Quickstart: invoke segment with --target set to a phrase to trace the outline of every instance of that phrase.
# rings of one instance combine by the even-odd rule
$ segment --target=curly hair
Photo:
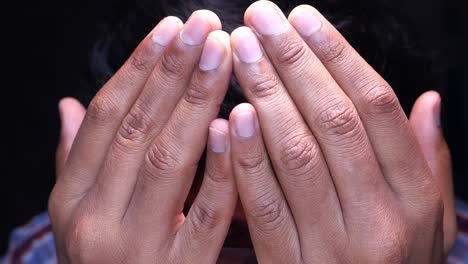
[[[323,13],[361,55],[386,79],[395,90],[406,113],[408,113],[417,96],[425,90],[436,87],[437,74],[433,69],[434,56],[420,47],[413,37],[410,24],[403,14],[398,11],[398,7],[382,0],[357,0],[353,1],[345,0],[276,0],[275,3],[287,14],[295,7],[301,4],[310,4]],[[176,16],[185,21],[193,11],[200,9],[208,9],[214,12],[221,18],[224,30],[229,33],[243,24],[243,14],[247,7],[254,1],[248,0],[193,0],[189,1],[177,0],[141,0],[139,1],[122,1],[116,5],[111,16],[106,18],[106,23],[102,24],[103,37],[97,43],[92,51],[90,67],[92,94],[104,84],[123,63],[140,41],[155,25],[159,20],[169,15]],[[221,108],[220,117],[226,118],[234,106],[245,100],[234,75],[226,96]]]

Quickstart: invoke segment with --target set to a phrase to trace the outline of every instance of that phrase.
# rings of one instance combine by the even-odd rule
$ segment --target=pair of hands
[[[291,12],[289,19],[270,1],[255,2],[245,13],[245,26],[235,30],[230,36],[222,31],[220,19],[210,11],[196,11],[185,24],[175,17],[167,17],[145,38],[122,67],[97,94],[86,111],[73,99],[61,100],[62,136],[57,155],[57,183],[51,195],[49,206],[59,261],[65,263],[216,263],[239,197],[243,206],[258,262],[267,263],[441,263],[453,243],[455,232],[453,198],[451,191],[449,154],[437,122],[440,99],[435,92],[424,94],[415,105],[410,121],[406,118],[392,89],[359,55],[321,14],[310,6],[299,6]],[[233,70],[250,104],[241,104],[232,111],[229,120],[216,119]],[[187,216],[182,211],[207,140],[208,149],[205,174],[201,188]]]

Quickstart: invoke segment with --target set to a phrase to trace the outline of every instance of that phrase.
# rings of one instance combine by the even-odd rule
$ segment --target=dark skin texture
[[[57,154],[57,183],[51,195],[49,208],[60,263],[214,263],[219,259],[228,263],[229,254],[222,247],[232,219],[247,221],[257,261],[261,263],[441,263],[453,244],[455,232],[449,153],[437,123],[440,98],[433,92],[424,95],[416,102],[410,121],[406,118],[391,87],[366,63],[320,13],[309,6],[298,6],[287,19],[271,2],[261,1],[253,4],[245,13],[245,26],[229,35],[221,30],[221,21],[210,11],[198,11],[184,24],[176,18],[165,18],[140,44],[130,58],[96,96],[86,111],[75,99],[65,99],[61,101],[62,135]],[[250,104],[241,104],[233,110],[229,120],[215,119],[233,71],[236,75]],[[200,157],[207,146],[206,168],[201,187],[186,216],[183,210]],[[235,205],[239,197],[244,211]],[[242,260],[230,258],[231,263]]]

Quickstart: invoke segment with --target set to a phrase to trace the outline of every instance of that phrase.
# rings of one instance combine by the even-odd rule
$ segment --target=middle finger
[[[184,94],[180,99],[166,125],[152,143],[145,156],[128,210],[125,216],[127,222],[136,224],[141,232],[152,230],[159,232],[171,232],[179,226],[173,221],[183,219],[182,211],[203,151],[205,147],[209,124],[217,115],[222,101],[225,95],[232,72],[232,61],[228,34],[222,31],[212,31],[205,44],[199,66],[193,73]]]
[[[299,232],[311,239],[305,240],[300,236],[301,243],[305,243],[312,248],[317,248],[325,243],[323,237],[328,237],[332,233],[338,233],[343,230],[338,227],[343,227],[339,202],[327,167],[317,142],[301,116],[269,60],[262,52],[258,41],[254,34],[249,28],[244,27],[235,30],[232,34],[231,41],[234,51],[234,69],[245,95],[257,110],[265,144],[278,178],[295,220]],[[320,224],[323,220],[334,224],[327,226]]]
[[[382,174],[374,152],[358,113],[353,104],[321,62],[290,24],[280,9],[272,3],[267,1],[255,2],[245,13],[245,23],[256,31],[259,39],[290,94],[316,138],[323,153],[334,182],[346,221],[355,222],[361,221],[363,215],[369,215],[381,210],[378,205],[391,197],[390,189]]]

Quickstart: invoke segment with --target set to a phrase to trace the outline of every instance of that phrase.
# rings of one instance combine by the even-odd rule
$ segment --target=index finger
[[[96,175],[107,153],[109,147],[119,126],[143,88],[148,78],[173,38],[177,35],[183,24],[180,19],[173,17],[167,17],[160,22],[151,33],[146,36],[118,71],[102,88],[93,99],[88,107],[88,110],[71,149],[64,174],[60,179],[64,185],[63,193],[71,199],[79,197],[94,184]],[[67,178],[67,173],[74,176]]]
[[[352,101],[359,113],[384,174],[392,189],[400,194],[411,193],[422,185],[427,186],[432,177],[427,177],[430,173],[426,162],[404,112],[401,107],[399,101],[390,85],[371,67],[345,39],[316,9],[307,5],[301,5],[293,10],[289,17],[289,21],[328,70],[336,81]],[[419,173],[413,173],[412,178],[407,177],[409,171],[415,171]]]

